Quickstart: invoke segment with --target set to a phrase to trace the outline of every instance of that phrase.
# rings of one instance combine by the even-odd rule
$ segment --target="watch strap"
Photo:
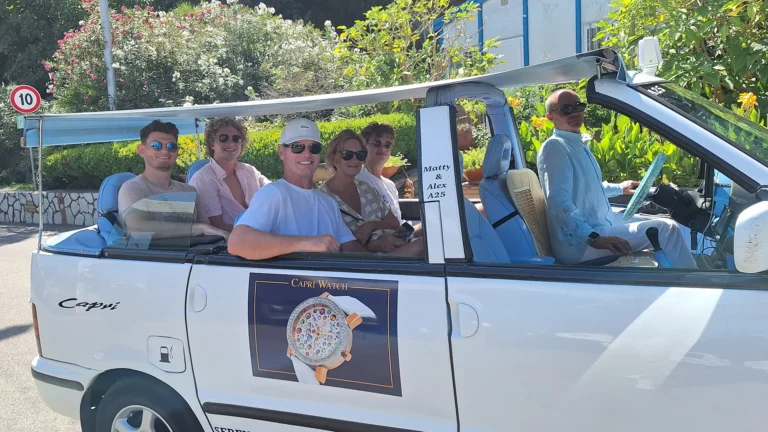
[[[299,382],[307,384],[314,384],[319,385],[319,381],[316,379],[314,370],[310,367],[297,358],[291,354],[290,358],[293,364],[295,372]]]
[[[373,311],[357,299],[350,296],[338,296],[328,295],[327,298],[335,302],[348,315],[356,313],[363,318],[377,318]]]

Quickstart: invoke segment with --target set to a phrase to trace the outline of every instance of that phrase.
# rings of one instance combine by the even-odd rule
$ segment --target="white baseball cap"
[[[303,118],[297,118],[288,122],[282,131],[280,139],[280,144],[290,144],[302,140],[310,140],[321,143],[321,139],[320,132],[315,122],[311,120]]]

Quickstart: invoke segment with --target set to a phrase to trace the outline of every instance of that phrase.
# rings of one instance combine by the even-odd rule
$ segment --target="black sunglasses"
[[[230,135],[226,134],[220,134],[219,136],[218,134],[218,139],[221,143],[225,143],[229,141],[230,137]],[[241,143],[243,139],[240,135],[232,135],[231,137],[233,142],[237,144]]]
[[[356,151],[348,150],[344,150],[340,152],[340,154],[343,160],[348,161],[355,157],[360,161],[365,161],[368,153],[367,150]]]
[[[174,142],[168,142],[165,147],[166,147],[167,151],[170,152],[174,153],[178,151],[178,144]],[[161,142],[157,141],[153,141],[151,144],[151,148],[155,151],[160,151],[163,149],[163,145]]]
[[[307,145],[302,143],[294,143],[290,144],[281,144],[286,148],[290,147],[293,154],[302,154],[307,146]],[[309,150],[311,154],[319,154],[322,150],[322,144],[316,142],[309,145]]]
[[[570,115],[574,113],[580,113],[585,111],[587,107],[587,103],[580,102],[575,104],[566,104],[557,109],[551,111],[551,112],[558,111],[565,115]]]
[[[387,149],[391,149],[393,147],[393,143],[390,142],[382,143],[382,141],[378,139],[375,139],[370,142],[373,146],[379,148],[383,146]]]

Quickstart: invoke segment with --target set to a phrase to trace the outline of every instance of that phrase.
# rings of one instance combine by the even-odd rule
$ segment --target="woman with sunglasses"
[[[247,130],[241,122],[233,118],[221,118],[209,121],[206,125],[204,137],[210,162],[196,173],[189,183],[196,188],[200,197],[204,214],[210,221],[211,225],[230,232],[238,215],[247,209],[252,198],[259,189],[271,182],[253,166],[238,161],[247,145]]]
[[[334,175],[318,189],[334,198],[338,205],[344,222],[361,244],[371,251],[413,256],[423,256],[424,252],[423,238],[413,241],[399,231],[401,224],[373,186],[366,182],[357,179],[369,154],[362,137],[353,131],[344,129],[330,142],[327,152],[326,163]]]

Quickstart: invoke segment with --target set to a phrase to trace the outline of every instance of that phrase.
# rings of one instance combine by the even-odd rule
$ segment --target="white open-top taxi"
[[[137,139],[140,129],[154,119],[174,122],[184,134],[194,134],[204,118],[285,114],[411,99],[424,100],[417,114],[418,198],[401,200],[403,218],[423,226],[427,253],[418,259],[376,254],[296,254],[255,262],[228,254],[224,238],[206,236],[177,238],[124,230],[117,218],[117,191],[133,173],[118,173],[104,179],[98,195],[99,223],[45,240],[32,255],[31,300],[39,354],[30,365],[39,393],[52,410],[80,421],[84,431],[387,431],[763,431],[768,416],[768,264],[768,130],[655,75],[658,57],[650,40],[638,71],[629,71],[616,51],[606,49],[516,70],[468,78],[365,91],[288,99],[129,111],[26,116],[24,135],[28,148]],[[672,269],[661,248],[569,266],[554,259],[547,234],[546,206],[535,172],[527,170],[515,117],[501,88],[573,82],[586,79],[587,102],[621,113],[697,158],[701,188],[686,190],[658,184],[659,167],[651,166],[625,210],[627,216],[654,208],[654,217],[672,218],[689,233],[699,269]],[[492,137],[485,154],[478,198],[465,198],[456,129],[456,101],[462,97],[484,102]],[[193,222],[195,193],[142,203],[146,211],[186,213]]]

